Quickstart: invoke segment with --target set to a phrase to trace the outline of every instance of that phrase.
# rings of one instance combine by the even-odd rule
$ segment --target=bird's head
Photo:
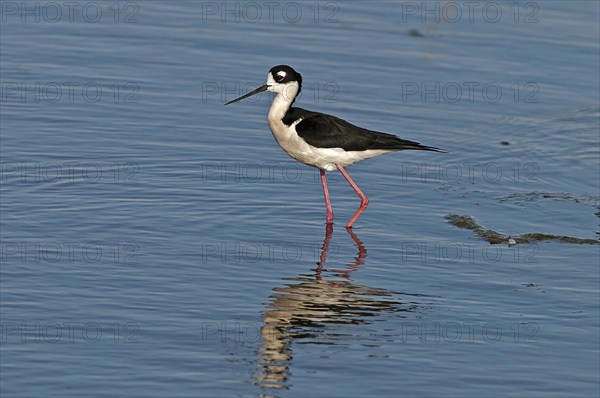
[[[300,93],[302,84],[302,79],[301,75],[288,65],[279,65],[270,69],[267,78],[266,84],[238,98],[228,102],[224,105],[228,105],[264,91],[270,91],[282,96],[286,100],[293,103],[298,94]]]

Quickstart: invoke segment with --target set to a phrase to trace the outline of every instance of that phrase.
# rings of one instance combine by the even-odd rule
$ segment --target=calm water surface
[[[1,49],[1,359],[0,388],[3,397],[332,396],[590,397],[599,395],[599,246],[550,240],[516,245],[490,245],[473,231],[447,223],[447,214],[471,216],[483,227],[510,236],[539,233],[598,240],[599,227],[599,6],[597,2],[485,2],[470,12],[467,4],[440,2],[333,2],[260,4],[178,1],[84,2],[71,11],[64,3],[2,2]],[[277,145],[267,128],[268,93],[224,108],[222,104],[263,83],[269,67],[289,63],[305,77],[299,106],[331,113],[355,123],[446,149],[448,154],[406,152],[373,159],[349,169],[372,203],[349,234],[343,227],[359,201],[340,175],[329,175],[336,223],[328,230],[317,171],[293,162]]]

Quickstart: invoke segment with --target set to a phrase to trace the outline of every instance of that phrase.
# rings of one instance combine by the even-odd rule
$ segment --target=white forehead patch
[[[283,80],[284,80],[287,75],[287,72],[283,71],[280,70],[275,73],[275,76],[273,76],[272,72],[268,73],[267,82],[269,84],[277,84]]]

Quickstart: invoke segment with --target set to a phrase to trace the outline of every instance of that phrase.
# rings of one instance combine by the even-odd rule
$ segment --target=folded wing
[[[294,111],[296,119],[302,117],[302,120],[296,126],[297,133],[302,138],[310,145],[323,148],[341,148],[347,151],[382,150],[424,150],[444,152],[438,148],[421,145],[417,142],[402,139],[394,135],[365,129],[354,125],[339,118],[329,115],[314,112],[306,111],[297,107]]]

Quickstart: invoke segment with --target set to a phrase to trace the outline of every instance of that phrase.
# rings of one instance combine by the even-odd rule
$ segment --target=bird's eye
[[[275,75],[275,79],[277,82],[281,82],[285,79],[285,75],[286,76],[284,72],[281,72]]]

